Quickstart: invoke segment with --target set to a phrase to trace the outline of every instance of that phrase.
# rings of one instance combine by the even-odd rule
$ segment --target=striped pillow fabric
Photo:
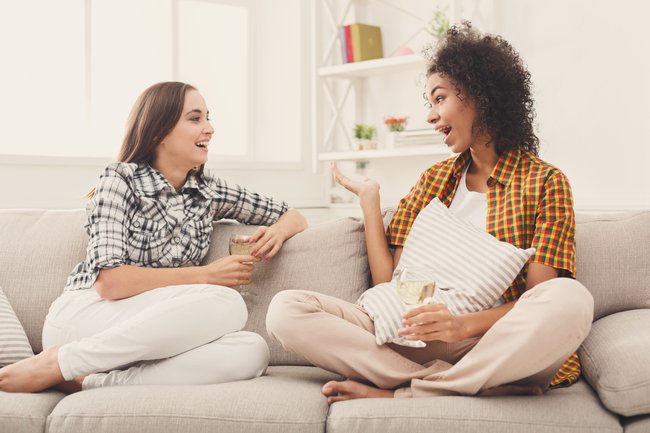
[[[11,364],[34,355],[24,330],[1,287],[0,289],[0,367]]]
[[[437,288],[429,303],[444,303],[453,315],[479,311],[490,308],[496,304],[525,264],[535,252],[534,248],[522,249],[498,240],[493,236],[476,228],[466,221],[455,216],[438,198],[434,198],[419,214],[413,224],[404,245],[398,268],[412,269],[427,276],[427,281],[435,281]],[[388,342],[403,343],[398,339],[397,330],[401,328],[401,316],[407,307],[398,299],[396,277],[390,282],[380,284],[366,291],[357,301],[375,322],[376,344],[384,344]]]

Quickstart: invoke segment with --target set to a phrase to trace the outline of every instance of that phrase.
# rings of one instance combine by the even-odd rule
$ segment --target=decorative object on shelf
[[[341,48],[341,56],[344,63],[349,63],[369,60],[383,58],[383,50],[381,32],[380,27],[358,23],[338,27],[338,36]]]
[[[411,55],[415,54],[413,50],[409,47],[401,47],[395,52],[395,56],[400,56]]]
[[[354,136],[357,141],[357,146],[356,150],[372,150],[377,149],[377,144],[375,140],[376,132],[376,128],[372,126],[366,124],[360,123],[354,124]]]
[[[444,10],[443,10],[438,6],[434,11],[431,19],[424,28],[430,34],[437,40],[439,40],[446,33],[450,26],[450,22]]]
[[[389,116],[384,119],[384,123],[388,128],[390,132],[399,132],[404,131],[405,127],[408,122],[408,116],[401,117],[397,117]]]
[[[392,148],[414,146],[420,146],[429,145],[438,146],[446,149],[446,145],[444,143],[442,134],[436,133],[432,128],[426,128],[422,129],[405,130],[387,133],[386,148]]]

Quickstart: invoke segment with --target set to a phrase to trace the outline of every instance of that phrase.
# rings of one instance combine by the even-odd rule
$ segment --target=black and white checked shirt
[[[94,198],[86,206],[88,218],[85,228],[89,237],[86,259],[75,267],[69,276],[64,290],[91,289],[100,270],[127,264],[154,268],[198,265],[207,252],[214,221],[221,219],[233,219],[245,224],[260,225],[272,225],[288,209],[287,204],[249,191],[237,185],[231,185],[205,171],[200,179],[190,175],[178,193],[161,174],[146,163],[113,163],[106,168],[99,181]]]

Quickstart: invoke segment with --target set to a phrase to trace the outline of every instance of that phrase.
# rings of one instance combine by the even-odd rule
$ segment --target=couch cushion
[[[606,216],[596,216],[578,215],[576,230],[577,258],[577,279],[589,289],[594,298],[594,314],[596,319],[614,313],[631,309],[650,308],[650,267],[647,262],[650,255],[650,211],[640,213]]]
[[[584,375],[598,393],[604,405],[612,411],[625,416],[644,414],[650,414],[650,343],[650,309],[628,311],[610,315],[595,322],[589,335],[580,349]]]
[[[85,212],[79,209],[70,211],[16,210],[0,210],[0,227],[2,227],[2,241],[0,245],[0,283],[25,330],[35,354],[42,349],[41,336],[44,319],[51,303],[62,291],[68,275],[75,265],[85,257],[87,240],[84,230]]]
[[[593,392],[585,382],[579,382],[571,387],[553,390],[542,396],[476,397],[434,397],[409,399],[371,399],[346,401],[333,404],[327,420],[327,433],[369,432],[486,433],[534,433],[617,432],[623,431],[617,417],[604,409]]]
[[[43,433],[45,430],[46,419],[56,405],[65,395],[55,391],[47,391],[35,394],[7,393],[0,391],[0,432],[13,433]]]
[[[48,421],[48,433],[86,432],[99,433],[121,433],[232,432],[323,433],[328,409],[326,398],[320,392],[321,384],[338,377],[315,367],[295,367],[271,367],[266,376],[250,380],[217,385],[188,387],[146,386],[97,388],[68,396],[57,405]]]
[[[369,287],[369,272],[362,224],[358,219],[345,218],[310,227],[287,241],[276,257],[270,260],[257,263],[253,275],[253,283],[247,288],[258,295],[245,298],[250,312],[246,328],[263,336],[269,344],[271,355],[271,365],[309,365],[303,359],[284,350],[280,344],[270,338],[266,332],[265,319],[268,306],[272,298],[277,292],[288,289],[297,289],[317,291],[354,302],[363,291]],[[203,263],[228,255],[228,241],[232,233],[252,233],[257,227],[228,222],[219,222],[215,227],[212,237],[210,250]]]
[[[645,416],[639,416],[626,419],[623,420],[625,433],[646,433],[650,432],[650,414]]]

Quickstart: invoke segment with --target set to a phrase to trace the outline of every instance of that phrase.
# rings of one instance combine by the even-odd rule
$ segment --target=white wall
[[[650,20],[650,1],[622,0],[614,3],[603,0],[492,0],[497,9],[490,27],[500,32],[521,52],[533,75],[543,158],[561,168],[571,179],[577,208],[597,210],[650,208],[650,135],[646,126],[650,111],[647,105],[650,98],[650,32],[646,25]],[[310,171],[309,113],[309,42],[302,40],[289,51],[286,46],[266,46],[258,57],[256,87],[262,96],[256,112],[258,141],[272,150],[273,140],[299,140],[303,146],[303,163],[296,163],[291,170],[262,170],[225,167],[219,171],[222,176],[268,194],[286,199],[294,206],[324,203],[323,177]],[[66,208],[83,206],[81,198],[95,183],[102,164],[79,166],[65,165],[45,166],[0,156],[0,208],[25,207]],[[419,170],[412,167],[423,162],[393,160],[391,165],[376,165],[375,170],[416,179]],[[383,192],[397,196],[403,194],[410,181],[381,184]],[[309,25],[308,11],[301,11],[301,27]],[[286,122],[278,126],[279,113],[291,113]],[[478,13],[468,6],[469,0],[461,2],[466,13]],[[277,83],[289,76],[291,81],[285,89]],[[265,29],[258,36],[267,37],[274,29]],[[400,92],[399,88],[390,89],[386,92]],[[303,86],[293,81],[303,79]]]

